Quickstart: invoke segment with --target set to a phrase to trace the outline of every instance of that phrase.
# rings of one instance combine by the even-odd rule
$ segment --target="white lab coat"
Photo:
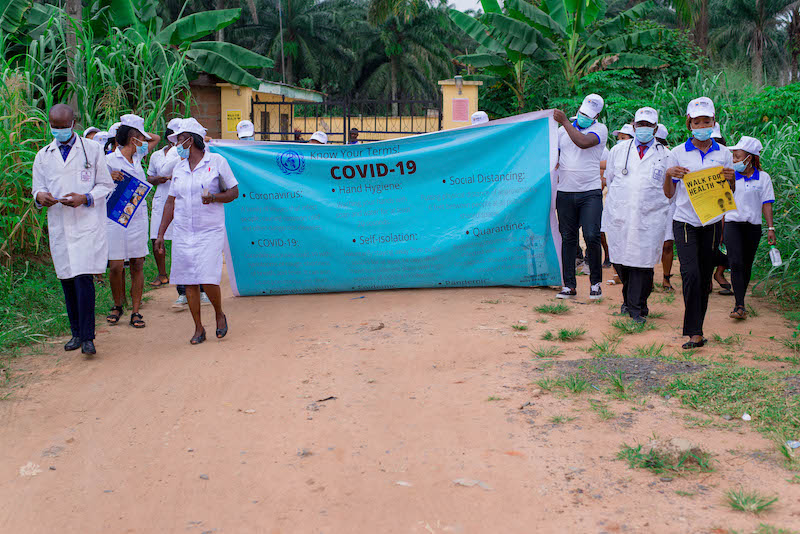
[[[611,262],[629,267],[652,268],[660,260],[664,238],[664,231],[670,203],[663,191],[663,183],[667,165],[668,151],[656,141],[640,160],[634,139],[618,143],[610,152],[605,175],[609,190],[604,208],[605,230]],[[627,161],[627,174],[623,174]]]
[[[85,194],[90,193],[95,201],[91,207],[85,205],[75,208],[57,204],[49,208],[47,214],[50,251],[57,277],[61,279],[70,279],[80,275],[104,273],[107,265],[107,242],[105,230],[106,210],[105,198],[115,187],[106,166],[102,147],[97,143],[77,138],[65,162],[55,141],[41,149],[35,157],[32,170],[32,192],[35,200],[37,193],[48,192],[57,199],[70,193]],[[87,161],[91,168],[86,169]]]
[[[171,177],[174,168],[181,160],[173,146],[168,150],[165,148],[154,152],[150,157],[147,173],[149,177]],[[150,219],[150,239],[157,239],[158,233],[162,220],[164,207],[168,196],[171,182],[169,181],[157,186],[153,197],[151,214]],[[170,225],[165,234],[165,240],[172,240],[172,225]]]
[[[238,184],[228,163],[222,155],[206,152],[203,158],[192,171],[188,159],[180,161],[173,171],[169,195],[175,198],[174,217],[171,225],[173,230],[172,243],[172,257],[170,279],[173,284],[184,285],[195,285],[200,284],[219,285],[221,280],[223,248],[226,239],[224,206],[220,203],[203,204],[201,198],[203,187],[214,195],[221,191],[220,176],[227,191]]]
[[[127,228],[110,219],[106,218],[106,229],[109,243],[108,250],[108,260],[129,260],[133,258],[142,258],[148,255],[149,251],[148,242],[148,221],[147,206],[144,199],[130,220]],[[134,156],[132,164],[122,155],[118,147],[114,152],[106,155],[106,162],[109,171],[117,171],[124,170],[142,182],[147,183],[140,159]]]

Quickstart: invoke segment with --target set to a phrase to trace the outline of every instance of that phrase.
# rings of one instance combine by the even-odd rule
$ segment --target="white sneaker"
[[[211,302],[205,292],[201,292],[201,300],[200,298],[201,305],[209,305],[212,303]]]
[[[589,297],[592,300],[598,300],[602,298],[602,283],[598,283],[591,286],[591,289]]]
[[[577,297],[577,290],[573,289],[563,286],[562,291],[557,294],[555,298],[564,299],[571,299]]]
[[[173,309],[182,310],[186,309],[188,306],[188,301],[186,296],[184,295],[179,295],[175,302],[173,303],[172,307]]]

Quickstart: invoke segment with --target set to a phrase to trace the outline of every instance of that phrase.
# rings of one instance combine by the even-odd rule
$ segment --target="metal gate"
[[[355,127],[359,132],[359,141],[366,142],[383,140],[441,130],[442,102],[441,97],[437,100],[331,100],[320,102],[307,102],[287,101],[283,96],[281,101],[271,102],[251,101],[251,119],[254,123],[256,140],[298,142],[307,141],[314,132],[320,130],[327,133],[329,143],[348,144],[350,130]]]

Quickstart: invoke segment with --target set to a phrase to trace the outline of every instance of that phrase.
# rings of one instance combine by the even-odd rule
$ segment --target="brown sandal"
[[[138,313],[131,313],[130,325],[137,329],[145,328],[146,324],[143,320],[143,316]]]
[[[115,325],[119,323],[121,316],[123,312],[123,306],[115,306],[110,309],[111,313],[107,317],[107,322],[111,325]],[[113,312],[120,312],[117,314]]]
[[[160,288],[169,285],[169,276],[165,275],[158,275],[150,284],[151,287],[156,288]]]
[[[663,280],[662,286],[662,290],[665,292],[673,292],[674,288],[671,284],[670,279],[672,276],[671,274],[669,275],[664,275]]]
[[[729,316],[731,318],[739,320],[743,320],[747,318],[748,314],[746,310],[743,306],[736,306]]]

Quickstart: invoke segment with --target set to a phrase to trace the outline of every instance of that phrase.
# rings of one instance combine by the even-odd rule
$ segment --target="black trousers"
[[[652,291],[653,286],[654,272],[654,268],[642,268],[625,266],[620,264],[614,264],[615,269],[618,274],[623,285],[622,289],[623,301],[629,312],[631,318],[646,317],[649,313],[647,301]]]
[[[186,286],[184,285],[177,285],[177,292],[179,296],[184,296],[186,293]],[[202,284],[200,287],[201,293],[203,290],[204,292]]]
[[[731,275],[731,281],[735,297],[736,306],[744,306],[745,295],[751,279],[752,267],[761,237],[761,226],[743,222],[726,222],[724,229],[724,241],[727,249]]]
[[[684,222],[673,221],[673,228],[679,261],[685,310],[683,328],[683,335],[690,336],[702,336],[705,316],[707,311],[713,273],[717,264],[717,257],[714,251],[718,248],[722,227],[722,222],[703,227],[696,227]]]
[[[561,253],[563,285],[573,289],[577,287],[575,265],[578,248],[578,230],[582,228],[586,246],[585,260],[588,264],[590,269],[590,281],[592,285],[602,282],[602,250],[600,232],[600,226],[603,206],[601,189],[591,191],[583,192],[558,192],[556,201],[559,229],[562,239]]]
[[[72,337],[78,337],[81,341],[95,340],[95,288],[93,275],[88,274],[77,276],[73,278],[61,280]]]

